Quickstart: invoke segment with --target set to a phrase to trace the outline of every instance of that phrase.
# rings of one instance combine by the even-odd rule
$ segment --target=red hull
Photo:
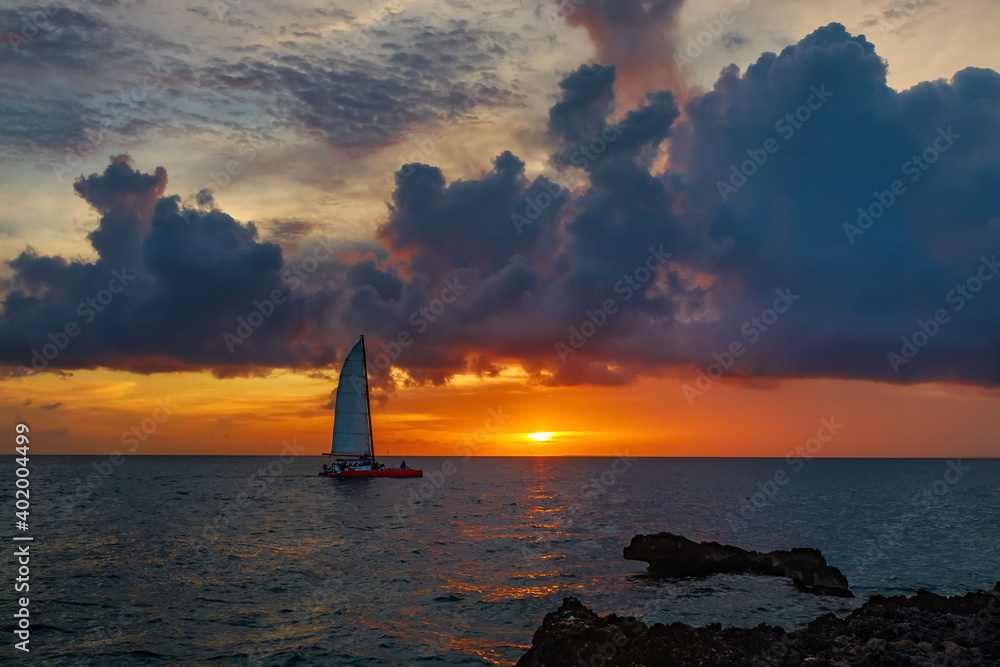
[[[422,470],[404,469],[385,469],[383,470],[346,470],[342,472],[319,473],[319,476],[325,476],[337,478],[362,478],[385,477],[396,477],[400,478],[407,477],[422,477]]]

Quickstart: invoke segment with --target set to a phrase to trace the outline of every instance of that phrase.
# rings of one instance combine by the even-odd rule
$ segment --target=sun
[[[537,433],[532,433],[526,434],[528,437],[536,441],[541,442],[549,440],[555,433],[549,432],[539,432]]]

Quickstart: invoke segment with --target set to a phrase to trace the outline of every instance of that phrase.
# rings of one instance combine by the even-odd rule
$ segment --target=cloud
[[[316,58],[272,53],[266,58],[245,58],[236,63],[212,64],[199,73],[199,86],[211,90],[226,89],[259,105],[278,106],[284,121],[332,146],[354,150],[355,155],[400,143],[413,128],[467,115],[475,109],[516,104],[521,96],[500,84],[493,74],[502,56],[496,35],[459,25],[443,28],[423,27],[418,30],[402,24],[393,28],[406,38],[403,47],[387,42],[372,50],[368,58],[323,55]]]
[[[393,251],[409,253],[411,268],[438,280],[456,269],[476,269],[492,276],[506,266],[514,254],[537,259],[551,254],[556,228],[556,217],[565,199],[559,187],[542,176],[529,183],[524,174],[524,162],[508,151],[493,159],[494,169],[478,180],[447,183],[440,169],[422,164],[405,165],[396,175],[396,187],[388,219],[379,229],[379,236]],[[512,221],[511,215],[525,213],[529,204],[540,197],[549,202],[533,220],[526,219],[520,231]]]
[[[915,24],[921,19],[925,18],[924,13],[927,12],[931,15],[937,12],[927,9],[940,5],[934,0],[920,0],[915,2],[901,3],[895,2],[883,9],[880,14],[861,21],[860,26],[866,28],[878,28],[881,35],[885,35],[903,27],[911,27],[906,25],[911,23]]]
[[[721,37],[721,41],[724,47],[728,52],[733,53],[739,50],[744,46],[749,44],[750,40],[745,36],[737,32],[726,32]]]
[[[297,218],[287,218],[289,219],[271,220],[264,222],[261,226],[266,233],[267,238],[283,246],[292,246],[318,229],[320,225],[316,222]]]
[[[568,25],[584,27],[597,50],[597,60],[603,65],[615,65],[618,71],[618,95],[627,105],[641,101],[647,93],[663,90],[672,90],[678,95],[684,90],[683,79],[674,60],[678,28],[678,17],[685,0],[589,0],[582,4],[573,3],[575,8],[565,14]]]
[[[477,110],[521,104],[521,94],[497,74],[514,38],[457,20],[428,25],[428,18],[402,13],[369,29],[342,10],[282,9],[303,22],[292,22],[291,40],[282,39],[287,26],[250,26],[239,16],[255,14],[244,6],[238,14],[230,7],[223,17],[209,8],[189,9],[170,19],[189,24],[192,11],[224,31],[222,24],[239,28],[239,39],[231,45],[220,37],[221,47],[188,46],[128,23],[129,10],[113,14],[98,6],[76,9],[51,5],[45,22],[0,62],[0,76],[9,81],[31,81],[0,92],[0,112],[9,120],[0,131],[0,157],[22,160],[43,154],[44,162],[57,169],[69,158],[69,166],[56,172],[70,177],[81,159],[119,147],[134,146],[157,130],[173,137],[214,138],[248,133],[269,138],[287,128],[358,156],[400,143],[413,129],[471,115]],[[26,16],[41,15],[37,6],[0,10],[0,25],[22,26]],[[341,25],[341,29],[315,32],[316,23]],[[165,34],[175,27],[165,19]],[[190,34],[177,34],[178,39],[190,41]]]
[[[135,171],[128,156],[117,156],[103,173],[77,179],[75,191],[102,214],[99,226],[89,236],[100,258],[94,263],[68,262],[60,257],[39,256],[29,249],[11,261],[14,288],[7,294],[0,323],[0,356],[30,367],[32,351],[52,341],[49,334],[65,339],[49,368],[125,368],[142,372],[219,365],[218,373],[225,374],[224,367],[246,365],[252,373],[256,364],[297,366],[324,353],[288,343],[307,327],[301,301],[294,298],[284,305],[286,316],[271,323],[246,345],[230,355],[221,336],[254,308],[254,299],[266,299],[273,289],[286,288],[278,274],[283,265],[280,246],[258,241],[254,224],[243,225],[217,209],[180,209],[177,196],[163,197],[167,176],[163,167],[151,175]],[[63,333],[74,322],[78,332],[68,341]]]
[[[649,169],[658,152],[661,142],[666,139],[679,113],[674,94],[668,90],[647,94],[640,108],[627,111],[619,121],[611,123],[608,117],[612,104],[616,68],[585,65],[565,78],[560,85],[563,89],[563,98],[552,107],[549,118],[549,134],[560,149],[552,157],[552,162],[561,167],[572,166],[580,167],[598,178],[618,179],[620,175],[638,167],[645,171]]]
[[[0,155],[6,159],[15,159],[29,156],[38,151],[60,153],[84,143],[97,132],[97,127],[85,120],[85,108],[76,101],[63,98],[46,98],[23,96],[0,90],[0,113],[5,121],[0,125]]]
[[[4,34],[5,57],[0,60],[0,77],[11,84],[0,93],[0,112],[6,120],[0,130],[0,155],[8,159],[22,159],[41,153],[49,158],[46,163],[63,162],[69,153],[76,162],[101,147],[144,135],[153,126],[141,104],[166,72],[162,55],[184,49],[151,32],[128,25],[117,25],[92,9],[84,11],[51,3],[0,10],[0,24],[12,28]]]
[[[591,65],[582,65],[578,70],[567,75],[559,84],[562,91],[561,99],[549,110],[549,130],[556,140],[562,142],[570,149],[591,141],[608,125],[608,117],[613,110],[614,100],[614,84],[616,73],[614,66]],[[568,163],[568,157],[561,162]]]
[[[619,66],[586,65],[566,76],[547,120],[552,164],[586,177],[587,185],[571,193],[543,176],[529,177],[524,161],[508,151],[494,157],[477,178],[453,179],[436,166],[416,163],[401,167],[376,242],[326,248],[295,224],[262,238],[255,223],[237,221],[207,200],[189,209],[167,191],[165,169],[143,174],[127,157],[117,156],[103,173],[80,178],[74,188],[102,217],[90,239],[100,258],[88,265],[26,251],[11,262],[13,277],[0,314],[0,362],[23,365],[70,320],[81,321],[77,306],[106,288],[115,270],[136,275],[127,290],[115,296],[49,364],[47,370],[105,367],[148,372],[206,368],[223,377],[289,367],[311,373],[333,369],[361,332],[368,336],[374,387],[388,392],[399,378],[385,371],[390,362],[415,382],[441,383],[457,373],[494,374],[504,363],[520,362],[534,382],[554,384],[623,384],[645,375],[672,373],[691,377],[738,341],[747,348],[730,373],[755,383],[789,377],[841,377],[903,382],[944,380],[989,385],[1000,383],[1000,315],[993,306],[1000,282],[987,282],[959,308],[948,296],[1000,252],[1000,227],[989,222],[1000,210],[1000,74],[973,68],[899,92],[886,85],[887,65],[867,40],[831,23],[778,53],[764,53],[744,72],[727,67],[710,90],[687,101],[683,120],[670,90],[649,91],[626,108],[615,94]],[[951,316],[910,361],[893,368],[886,357],[942,308]],[[892,190],[895,179],[906,187],[859,237],[845,232],[865,207]],[[256,309],[263,314],[251,334],[234,346],[223,338]],[[913,174],[905,165],[944,137],[956,138]],[[779,321],[759,320],[781,292],[796,295]],[[667,145],[672,166],[658,173],[651,157]],[[283,302],[272,309],[257,305],[279,290]],[[573,158],[582,145],[592,152],[580,162]],[[734,170],[748,173],[736,188]]]
[[[886,357],[936,309],[953,309],[946,295],[976,270],[981,258],[1000,250],[1000,237],[985,221],[1000,208],[1000,193],[986,184],[1000,176],[999,112],[1000,78],[993,70],[965,69],[948,81],[926,82],[899,93],[886,85],[887,64],[863,36],[851,36],[840,24],[829,24],[778,54],[764,54],[741,75],[733,66],[723,72],[712,91],[692,101],[671,145],[671,161],[684,176],[693,205],[705,216],[714,240],[726,248],[714,265],[715,293],[727,288],[744,294],[742,308],[722,308],[713,327],[736,334],[741,320],[754,314],[754,303],[765,306],[770,289],[787,286],[802,293],[802,305],[761,342],[767,349],[755,352],[749,369],[754,374],[858,377],[894,381],[950,379],[992,384],[1000,380],[994,339],[1000,322],[986,303],[969,304],[917,359],[895,374]],[[863,237],[851,239],[844,226],[858,221],[858,207],[866,207],[895,180],[905,183],[906,192]],[[771,136],[780,142],[780,149],[727,201],[720,200],[719,185]],[[961,136],[936,163],[913,174],[905,165],[928,149],[949,128]],[[834,95],[798,130],[786,118],[807,102],[815,86]]]
[[[133,170],[131,157],[123,154],[112,158],[110,165],[101,176],[95,174],[77,179],[73,187],[76,193],[102,215],[99,227],[89,234],[89,240],[102,259],[114,265],[138,267],[142,264],[142,244],[150,229],[154,207],[164,192],[167,182],[167,172],[161,167],[153,174],[143,174]],[[31,263],[25,259],[21,261],[27,275]]]

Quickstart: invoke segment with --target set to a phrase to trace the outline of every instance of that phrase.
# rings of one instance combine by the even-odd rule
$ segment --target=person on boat
[[[400,469],[402,470],[406,470],[407,468],[405,461],[405,460],[401,462]]]

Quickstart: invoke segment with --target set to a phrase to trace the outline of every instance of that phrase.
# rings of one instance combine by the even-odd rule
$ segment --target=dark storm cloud
[[[142,174],[133,170],[129,159],[125,155],[115,157],[102,176],[95,175],[79,178],[74,184],[74,191],[102,215],[100,226],[89,234],[89,239],[94,248],[104,260],[114,265],[121,264],[138,268],[142,263],[142,245],[149,231],[149,220],[158,199],[163,195],[167,181],[166,171],[161,167],[157,169],[155,174]]]
[[[929,82],[899,93],[886,86],[886,66],[870,43],[835,24],[821,29],[779,54],[765,54],[743,74],[727,69],[711,92],[692,100],[671,144],[672,170],[650,175],[648,155],[669,133],[677,114],[669,94],[652,94],[645,107],[624,115],[629,130],[600,157],[581,166],[590,171],[591,187],[565,207],[562,245],[550,262],[530,262],[540,273],[513,301],[497,302],[496,310],[459,323],[463,340],[488,353],[556,368],[554,382],[620,382],[655,367],[707,363],[737,340],[755,345],[736,368],[744,376],[829,376],[901,381],[945,379],[991,384],[999,381],[997,295],[985,291],[976,303],[954,290],[990,267],[1000,236],[986,221],[1000,209],[999,80],[995,71],[968,69],[948,81]],[[588,65],[567,77],[549,119],[557,163],[566,164],[567,151],[605,128],[613,79],[611,68]],[[476,266],[494,271],[508,249],[470,259],[495,228],[480,233],[475,226],[495,213],[485,204],[452,234],[472,236],[451,247],[432,232],[440,225],[434,205],[423,205],[406,226],[413,259],[442,275],[447,267]],[[619,308],[596,336],[564,363],[551,364],[552,336],[561,341],[609,296]],[[870,231],[852,240],[845,227],[896,179],[906,181],[907,191]],[[914,361],[892,367],[887,354],[902,351],[903,340],[942,308],[952,317]],[[434,203],[446,186],[443,177],[432,167],[421,167],[397,189],[396,199]],[[723,202],[719,185],[771,137],[780,147],[743,187]],[[674,257],[628,299],[615,289],[660,244]],[[799,297],[775,328],[747,335],[745,325],[773,304],[778,289]],[[962,136],[932,165],[915,180],[904,164],[952,131]],[[796,126],[785,119],[809,103],[809,120]],[[629,159],[608,163],[616,153]]]
[[[563,90],[563,98],[551,108],[549,118],[549,132],[556,145],[563,146],[553,154],[552,161],[559,166],[576,166],[594,173],[603,173],[606,177],[617,178],[623,168],[626,172],[635,165],[648,169],[661,143],[669,134],[671,126],[679,115],[675,97],[671,91],[661,91],[647,94],[641,107],[627,112],[619,121],[611,122],[608,117],[613,107],[616,68],[597,65],[584,65],[566,77],[559,85]]]
[[[670,91],[651,92],[632,110],[614,109],[615,67],[585,66],[567,76],[547,125],[555,164],[563,169],[582,168],[589,185],[572,195],[547,179],[527,177],[523,160],[506,151],[478,179],[452,180],[434,165],[410,164],[401,168],[378,243],[326,251],[314,239],[300,243],[293,256],[206,201],[195,211],[164,192],[165,173],[142,174],[120,157],[102,174],[81,178],[75,189],[103,215],[91,239],[101,259],[88,265],[26,252],[11,262],[14,275],[0,315],[0,361],[21,365],[75,314],[77,305],[106,287],[114,271],[127,271],[136,277],[49,365],[48,370],[103,366],[146,371],[209,367],[222,376],[285,367],[313,371],[331,368],[362,332],[371,337],[374,386],[386,391],[393,384],[380,359],[406,370],[415,382],[442,382],[459,371],[488,374],[507,360],[518,360],[537,382],[619,384],[646,375],[703,368],[739,340],[747,350],[731,371],[746,380],[789,377],[845,377],[903,382],[942,380],[996,385],[1000,378],[1000,282],[990,272],[1000,251],[1000,226],[986,222],[1000,214],[1000,75],[991,70],[965,69],[952,78],[897,91],[886,86],[886,64],[867,41],[832,23],[777,54],[765,53],[743,73],[726,68],[711,91],[689,101],[683,121]],[[231,351],[222,337],[242,318],[277,289],[286,299]],[[910,360],[893,367],[888,358],[942,309],[949,316]],[[851,233],[860,213],[879,199],[887,203],[871,223]],[[749,325],[774,305],[791,304],[776,322]],[[652,157],[668,146],[671,168],[657,174]],[[571,148],[588,145],[595,157],[574,165]],[[592,143],[616,122],[623,126],[612,142]],[[305,75],[263,69],[264,81]]]
[[[346,274],[349,286],[356,288],[363,288],[370,285],[382,302],[394,302],[400,300],[403,284],[394,272],[381,271],[373,260],[363,260],[349,268]]]
[[[60,352],[48,361],[36,360],[46,370],[107,367],[149,372],[208,367],[221,376],[254,373],[270,367],[325,368],[363,331],[388,342],[405,330],[415,335],[426,326],[412,319],[451,284],[454,295],[464,297],[467,286],[481,284],[469,307],[489,312],[517,296],[510,291],[524,289],[527,269],[507,268],[489,276],[477,268],[450,272],[445,278],[418,272],[403,281],[384,248],[342,244],[332,249],[312,240],[299,244],[298,254],[286,259],[279,245],[261,241],[254,223],[241,224],[209,204],[198,209],[182,208],[176,196],[165,196],[166,172],[161,168],[151,175],[135,170],[128,156],[117,156],[103,173],[79,178],[74,190],[103,216],[90,238],[100,259],[86,264],[26,251],[9,263],[15,273],[0,316],[0,360],[27,368],[46,344],[60,345]],[[463,214],[475,214],[474,204],[492,205],[491,196],[502,196],[506,210],[490,221],[502,221],[507,231],[499,237],[509,250],[529,250],[533,240],[552,233],[552,213],[536,221],[539,231],[518,235],[508,219],[545,180],[526,181],[522,163],[508,153],[496,158],[496,173],[480,186],[455,184],[436,192],[428,204],[443,215],[443,225],[459,225]],[[463,350],[429,347],[409,353],[415,378],[439,382],[464,366]],[[224,333],[236,334],[238,322],[256,309],[268,317],[240,342],[227,344]],[[423,253],[429,272],[440,272],[454,257],[430,252],[422,244],[431,237],[412,237],[413,250]],[[386,231],[387,238],[401,238],[410,216],[429,212],[412,199]],[[70,340],[62,336],[71,322],[79,329]],[[281,304],[259,306],[279,292]],[[438,337],[450,336],[449,327],[439,327]],[[456,322],[461,316],[458,310],[447,319]],[[98,300],[103,291],[110,302]]]
[[[549,110],[549,131],[558,140],[574,148],[578,145],[589,142],[607,125],[607,119],[613,108],[614,100],[614,92],[613,88],[616,72],[614,66],[588,65],[581,65],[579,69],[565,77],[559,84],[562,91],[561,99]]]
[[[421,164],[406,165],[397,175],[397,185],[388,221],[379,229],[379,236],[393,250],[411,253],[410,263],[414,269],[433,278],[439,278],[458,268],[476,268],[488,274],[494,274],[507,265],[513,255],[518,254],[537,259],[544,259],[535,251],[550,251],[556,230],[555,220],[565,197],[560,188],[541,176],[529,183],[524,175],[524,162],[509,152],[505,152],[493,160],[494,170],[479,180],[457,181],[447,185],[440,169]],[[549,204],[532,220],[525,216],[525,223],[519,230],[512,222],[512,214],[524,215],[529,205],[540,197]]]
[[[705,214],[714,239],[725,249],[713,268],[720,290],[727,285],[748,294],[741,309],[728,308],[718,324],[735,332],[740,320],[753,313],[753,302],[765,307],[769,290],[786,286],[802,296],[800,304],[762,340],[750,363],[753,374],[826,375],[894,380],[956,379],[995,384],[1000,379],[997,341],[1000,325],[995,304],[999,294],[985,290],[979,303],[970,303],[957,313],[948,292],[974,274],[982,258],[1000,252],[1000,236],[986,222],[1000,207],[1000,77],[993,70],[965,69],[949,81],[926,82],[900,93],[886,86],[886,64],[863,37],[850,36],[840,24],[830,24],[777,54],[765,54],[741,76],[733,67],[723,72],[712,91],[691,102],[670,152],[675,165],[684,173],[693,202]],[[909,336],[939,308],[954,316],[927,348],[895,374],[886,355],[901,348],[900,336]],[[780,147],[745,185],[722,201],[719,183],[730,183],[732,171],[772,136]],[[854,235],[849,227],[858,221],[858,207],[866,207],[898,179],[906,189],[864,235]],[[822,88],[833,95],[797,129],[786,119]],[[947,149],[923,170],[911,161],[936,144]],[[960,135],[950,147],[941,135]]]
[[[79,179],[75,190],[102,214],[99,227],[89,236],[100,257],[95,263],[69,263],[59,257],[44,257],[27,250],[9,263],[14,270],[14,287],[5,298],[0,331],[0,356],[30,366],[33,351],[54,340],[61,349],[50,368],[92,368],[102,366],[147,372],[194,366],[218,366],[217,372],[251,372],[255,365],[297,366],[325,357],[321,344],[314,348],[289,342],[309,329],[309,315],[302,299],[293,294],[282,306],[283,314],[230,353],[221,336],[254,308],[254,300],[265,300],[275,289],[290,290],[281,279],[282,253],[278,245],[259,242],[253,223],[244,226],[219,210],[180,210],[177,197],[162,197],[167,175],[161,167],[155,175],[135,172],[126,156],[118,156],[102,174]],[[77,332],[68,340],[62,336],[72,322]],[[225,370],[245,365],[246,370]]]

